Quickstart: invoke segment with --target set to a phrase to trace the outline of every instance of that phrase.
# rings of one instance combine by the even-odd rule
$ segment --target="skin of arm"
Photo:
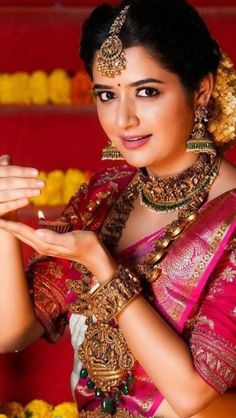
[[[211,386],[206,383],[194,369],[192,357],[187,344],[183,340],[153,309],[142,296],[138,296],[117,316],[117,322],[126,339],[128,345],[136,358],[146,371],[165,398],[178,415],[183,418],[188,418],[204,409],[219,394]],[[74,231],[62,235],[46,230],[35,230],[25,225],[14,222],[9,222],[0,221],[0,227],[10,231],[17,237],[31,246],[41,254],[56,256],[81,262],[95,275],[100,284],[104,284],[116,271],[117,266],[114,260],[101,244],[95,233],[87,231]]]
[[[0,275],[1,281],[0,304],[0,352],[2,353],[21,349],[39,337],[43,332],[42,326],[35,317],[26,281],[19,242],[11,233],[0,230]],[[5,260],[9,260],[8,264]]]
[[[194,368],[191,354],[187,344],[184,341],[161,317],[141,295],[131,302],[117,317],[117,322],[132,352],[163,395],[167,401],[181,418],[189,418],[204,409],[220,394],[204,381]],[[104,284],[111,275],[114,274],[116,267],[113,259],[106,254],[103,257],[101,253],[100,260],[104,260],[102,264],[103,278],[99,279],[100,284]]]
[[[30,298],[25,276],[20,246],[19,242],[11,232],[0,229],[0,281],[1,285],[0,300],[0,353],[18,350],[23,348],[38,337],[43,333],[43,329],[40,323],[36,320]],[[33,168],[27,168],[15,166],[10,166],[11,159],[9,155],[0,155],[0,217],[6,221],[15,221],[17,218],[17,210],[29,204],[29,196],[34,196],[40,194],[40,190],[44,187],[44,183],[37,179],[38,171]]]

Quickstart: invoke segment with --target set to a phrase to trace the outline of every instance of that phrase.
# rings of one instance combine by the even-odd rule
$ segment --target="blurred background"
[[[37,220],[38,205],[45,208],[47,217],[56,217],[61,208],[75,188],[95,171],[106,166],[100,159],[101,149],[106,142],[106,138],[98,123],[95,109],[89,94],[90,82],[78,57],[78,48],[82,22],[100,0],[0,0],[0,154],[10,154],[14,164],[33,166],[41,170],[43,178],[48,179],[49,189],[39,202],[33,202],[31,207],[21,212],[21,219],[34,225]],[[53,404],[72,400],[70,389],[70,374],[73,358],[68,333],[53,347],[44,341],[38,341],[20,353],[0,355],[0,402],[17,401],[25,404],[33,399],[43,399]],[[235,38],[236,34],[236,0],[189,0],[197,8],[215,37],[220,43],[222,48],[236,64]],[[227,158],[236,164],[236,147],[227,153]],[[24,255],[25,261],[30,254],[30,250],[24,247]],[[58,199],[53,199],[51,191],[55,192],[58,188]],[[106,2],[115,4],[115,0]]]

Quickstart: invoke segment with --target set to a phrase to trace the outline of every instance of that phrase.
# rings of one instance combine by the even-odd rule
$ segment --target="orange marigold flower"
[[[72,77],[71,84],[71,95],[72,103],[75,104],[92,104],[93,102],[92,95],[91,93],[92,83],[88,75],[83,71],[79,71]]]

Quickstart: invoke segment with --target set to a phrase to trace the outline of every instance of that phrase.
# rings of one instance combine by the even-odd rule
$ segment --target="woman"
[[[81,56],[92,79],[99,120],[110,141],[103,153],[105,158],[124,158],[129,165],[99,173],[73,197],[61,217],[61,223],[73,231],[61,234],[43,229],[34,230],[11,219],[13,211],[28,203],[28,197],[39,192],[42,186],[37,179],[37,170],[6,165],[0,166],[1,180],[1,304],[1,325],[1,351],[19,350],[42,335],[53,342],[59,338],[69,320],[75,354],[75,365],[72,377],[73,390],[81,417],[175,417],[216,418],[235,417],[236,354],[235,319],[236,254],[235,235],[236,213],[236,169],[223,159],[221,150],[236,138],[231,115],[225,116],[217,95],[220,74],[226,75],[227,93],[235,101],[235,77],[230,63],[221,53],[196,11],[183,0],[149,0],[148,6],[141,0],[128,0],[114,8],[104,5],[96,9],[84,25],[81,43]],[[38,252],[28,269],[27,276],[33,303],[32,307],[18,248],[18,239],[30,245]],[[211,111],[208,127],[212,135],[207,132],[207,108]],[[225,137],[226,127],[231,134]],[[7,302],[11,293],[11,307]]]

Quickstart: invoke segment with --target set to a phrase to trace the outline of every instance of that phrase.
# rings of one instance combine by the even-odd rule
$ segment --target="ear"
[[[208,104],[210,99],[213,87],[214,82],[213,75],[212,73],[208,73],[201,81],[195,93],[195,105],[196,107],[201,106],[207,107]]]

